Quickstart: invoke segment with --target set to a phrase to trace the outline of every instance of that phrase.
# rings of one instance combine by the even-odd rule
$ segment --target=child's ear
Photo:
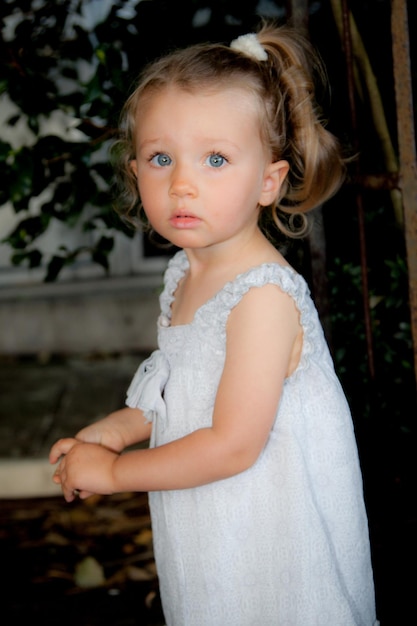
[[[137,163],[136,159],[132,159],[129,163],[129,165],[132,171],[136,178],[137,178]]]
[[[284,160],[273,162],[266,167],[264,175],[263,187],[259,201],[260,206],[269,206],[275,201],[279,193],[281,186],[287,175],[289,168],[288,162]]]

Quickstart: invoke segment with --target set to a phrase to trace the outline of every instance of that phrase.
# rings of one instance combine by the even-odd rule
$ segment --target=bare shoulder
[[[260,362],[267,363],[273,368],[278,367],[286,375],[291,374],[298,362],[302,344],[302,331],[299,312],[293,299],[276,285],[269,283],[263,286],[251,288],[242,298],[238,305],[231,312],[227,326],[227,358],[231,357],[233,361],[250,357]]]
[[[286,324],[299,326],[299,312],[294,299],[277,284],[269,282],[263,285],[251,287],[242,297],[239,303],[233,310],[230,317],[231,324],[241,321],[241,322],[256,325],[265,325]]]

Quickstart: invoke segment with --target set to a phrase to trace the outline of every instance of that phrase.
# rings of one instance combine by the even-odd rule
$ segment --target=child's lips
[[[189,212],[179,212],[174,214],[169,220],[172,225],[177,228],[189,228],[197,226],[201,221],[198,217]]]

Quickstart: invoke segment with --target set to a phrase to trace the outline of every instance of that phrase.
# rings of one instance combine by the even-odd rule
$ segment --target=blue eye
[[[214,154],[210,154],[207,160],[208,164],[212,167],[217,168],[221,167],[226,161],[225,157],[221,156],[223,155],[216,153],[212,153]]]
[[[159,153],[152,156],[151,161],[153,164],[161,167],[169,165],[172,163],[172,159],[166,154],[162,153]]]

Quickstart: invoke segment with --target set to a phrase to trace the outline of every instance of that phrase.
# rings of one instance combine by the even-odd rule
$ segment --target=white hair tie
[[[260,61],[266,61],[268,57],[267,53],[259,41],[257,35],[255,33],[251,33],[242,35],[232,41],[229,47],[255,60]]]

